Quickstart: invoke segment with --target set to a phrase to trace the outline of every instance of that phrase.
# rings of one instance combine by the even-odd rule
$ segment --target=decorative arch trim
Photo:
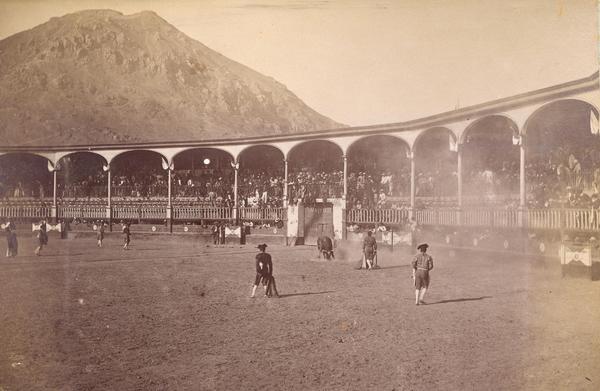
[[[466,126],[464,130],[461,134],[459,140],[459,144],[464,144],[468,135],[473,129],[477,125],[487,119],[494,117],[502,117],[507,119],[511,122],[513,134],[517,133],[517,135],[520,131],[517,121],[509,115],[505,113],[496,113],[494,114],[487,115],[476,119]]]
[[[55,153],[56,163],[57,164],[65,157],[69,156],[70,155],[87,153],[95,155],[100,157],[105,165],[108,165],[108,162],[105,156],[104,156],[100,153],[96,151],[90,151],[77,151],[59,152]]]
[[[415,151],[417,146],[425,136],[435,130],[439,129],[443,130],[452,137],[454,143],[458,144],[459,137],[457,135],[450,127],[444,126],[434,126],[436,127],[431,127],[423,130],[419,132],[414,141],[412,147],[412,151]]]
[[[236,159],[236,163],[238,162],[243,153],[255,147],[261,147],[259,146],[267,147],[271,147],[280,152],[281,153],[283,158],[285,159],[286,155],[284,151],[284,150],[277,145],[269,143],[258,143],[260,144],[255,144],[245,145],[241,148],[238,154]]]
[[[342,146],[338,143],[333,140],[324,138],[325,139],[320,139],[301,141],[299,142],[289,149],[285,157],[287,161],[288,160],[289,160],[290,155],[294,149],[302,145],[307,143],[318,142],[323,142],[332,144],[338,147],[343,157],[344,153],[344,150]]]
[[[523,135],[526,135],[529,125],[531,121],[538,113],[542,111],[547,107],[554,104],[561,102],[572,101],[576,101],[584,103],[592,107],[596,112],[596,114],[600,114],[600,110],[598,106],[585,98],[577,97],[570,97],[566,98],[563,98],[548,102],[538,106],[536,109],[532,111],[525,121],[523,127],[522,131],[521,131]]]

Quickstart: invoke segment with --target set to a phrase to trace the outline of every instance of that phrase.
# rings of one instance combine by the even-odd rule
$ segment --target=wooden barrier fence
[[[201,207],[185,205],[174,205],[172,211],[174,220],[183,221],[206,220],[230,220],[232,217],[232,210],[227,207],[207,207],[205,206]]]
[[[4,204],[0,204],[0,218],[7,219],[38,219],[49,218],[51,215],[51,206],[43,205],[39,205],[31,204],[33,205]]]
[[[414,217],[419,225],[428,226],[443,226],[489,228],[592,232],[600,230],[600,210],[567,208],[561,209],[531,209],[520,211],[515,209],[487,208],[432,208],[414,210]],[[123,202],[112,205],[110,212],[104,204],[79,202],[71,204],[66,203],[56,205],[56,219],[83,219],[94,220],[107,219],[109,212],[113,220],[136,220],[140,221],[159,220],[168,220],[167,204],[160,202],[129,203]],[[347,224],[395,224],[402,225],[408,223],[409,209],[350,209],[345,211],[343,219]],[[230,220],[234,218],[233,209],[226,207],[216,207],[204,205],[195,205],[173,204],[171,217],[172,221]],[[0,202],[0,222],[6,220],[23,220],[46,219],[53,217],[53,207],[46,203],[28,203]],[[287,219],[287,210],[283,208],[238,208],[239,220],[267,222]]]
[[[106,207],[105,205],[95,205],[78,204],[74,205],[57,205],[57,217],[60,219],[72,219],[76,218],[83,219],[106,219],[107,216]]]
[[[279,221],[287,220],[287,208],[252,208],[244,207],[239,209],[239,215],[241,220],[246,221],[259,221],[263,222],[281,220]]]
[[[408,210],[404,209],[347,209],[346,221],[349,223],[372,223],[393,224],[397,224],[408,221]]]
[[[430,226],[457,226],[466,227],[518,229],[523,228],[533,230],[595,231],[600,230],[600,210],[584,209],[529,209],[523,211],[523,223],[521,223],[520,211],[515,209],[473,208],[453,209],[433,208],[431,209],[419,209],[414,211],[414,217],[419,225]],[[346,216],[346,223],[370,224],[387,223],[381,220],[381,215],[375,210],[348,210]],[[403,224],[406,219],[399,218],[389,223],[398,224]]]

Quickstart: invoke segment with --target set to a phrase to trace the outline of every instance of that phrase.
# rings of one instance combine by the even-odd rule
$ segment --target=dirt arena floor
[[[131,250],[123,251],[118,236],[108,238],[103,249],[96,248],[94,238],[52,239],[41,257],[33,257],[33,239],[20,237],[20,256],[0,259],[0,390],[465,390],[600,390],[600,282],[562,278],[556,262],[472,253],[457,254],[431,247],[435,263],[427,306],[415,306],[409,254],[380,253],[380,271],[355,270],[357,253],[339,248],[337,261],[316,260],[314,247],[269,247],[281,298],[250,297],[256,249],[249,246],[208,247],[187,239],[157,235],[144,238],[133,235]]]

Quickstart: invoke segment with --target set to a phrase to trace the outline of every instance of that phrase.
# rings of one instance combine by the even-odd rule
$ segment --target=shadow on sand
[[[312,292],[298,293],[286,294],[282,294],[278,297],[283,298],[292,297],[296,296],[315,295],[331,293],[333,293],[336,291],[323,291],[321,292]]]
[[[468,298],[464,298],[445,300],[428,303],[428,305],[441,304],[470,301],[477,301],[492,298],[492,296],[480,296],[482,297]]]
[[[402,265],[384,266],[378,267],[378,269],[383,270],[387,269],[404,268],[412,268],[412,265],[408,264],[406,265]],[[375,270],[377,270],[376,268]]]

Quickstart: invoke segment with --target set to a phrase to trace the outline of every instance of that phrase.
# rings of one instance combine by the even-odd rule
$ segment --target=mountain
[[[52,19],[30,30],[21,32],[0,41],[0,146],[35,146],[88,145],[164,141],[208,140],[249,136],[285,134],[307,131],[338,128],[344,126],[316,112],[305,104],[282,84],[226,57],[185,35],[153,12],[146,11],[128,16],[112,10],[87,10]]]

